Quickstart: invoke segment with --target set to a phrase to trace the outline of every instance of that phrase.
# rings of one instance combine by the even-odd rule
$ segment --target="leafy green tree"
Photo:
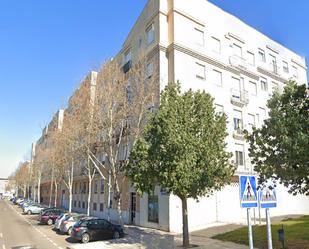
[[[192,198],[198,200],[199,197],[211,194],[215,190],[221,189],[224,185],[229,183],[235,170],[234,166],[229,163],[231,154],[225,151],[225,139],[227,135],[226,128],[226,116],[223,114],[216,114],[213,105],[213,100],[211,96],[203,91],[194,92],[191,90],[181,94],[180,84],[170,83],[161,94],[160,105],[151,117],[145,129],[143,138],[138,140],[133,149],[130,155],[129,165],[126,169],[126,174],[132,181],[138,193],[151,193],[157,184],[180,198],[182,202],[183,224],[183,247],[189,246],[188,216],[187,199]]]
[[[260,181],[263,182],[267,179],[277,180],[289,188],[289,191],[295,195],[299,193],[304,193],[309,195],[309,105],[308,90],[305,85],[298,85],[294,82],[288,82],[282,94],[277,91],[268,102],[269,114],[269,119],[267,119],[262,127],[253,131],[252,134],[247,134],[247,138],[250,143],[249,155],[255,165],[255,169],[260,175]]]

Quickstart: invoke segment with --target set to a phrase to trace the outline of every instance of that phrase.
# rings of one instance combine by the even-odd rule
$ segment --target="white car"
[[[71,213],[64,213],[62,214],[56,219],[54,227],[57,231],[58,229],[59,231],[61,223],[63,220],[67,218],[67,216]]]
[[[67,218],[62,221],[60,225],[60,231],[69,235],[71,235],[71,233],[73,229],[74,224],[80,220],[81,219],[87,217],[87,215],[83,214],[76,214],[72,215],[67,216]]]
[[[40,213],[44,208],[44,207],[38,204],[31,204],[31,205],[24,207],[23,211],[24,213],[29,215],[36,214],[40,214]]]

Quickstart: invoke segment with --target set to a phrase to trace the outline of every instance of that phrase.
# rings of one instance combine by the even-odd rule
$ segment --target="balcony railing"
[[[244,140],[245,138],[244,136],[244,132],[242,128],[238,128],[234,130],[233,133],[233,137],[236,139],[240,140]]]
[[[249,102],[248,93],[249,92],[244,90],[242,91],[238,90],[240,89],[231,89],[231,103],[237,106],[242,107],[248,104]]]
[[[246,59],[241,57],[237,55],[232,55],[231,57],[230,55],[229,61],[231,66],[237,67],[239,68],[246,69],[251,66],[253,66],[249,63],[248,63]]]

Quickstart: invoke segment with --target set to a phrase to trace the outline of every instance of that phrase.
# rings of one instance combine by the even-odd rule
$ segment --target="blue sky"
[[[89,70],[98,68],[105,59],[117,53],[143,7],[147,1],[143,0],[124,1],[120,0],[107,1],[97,0],[59,0],[47,1],[31,0],[27,1],[9,0],[0,0],[0,167],[0,177],[7,177],[29,152],[33,141],[37,140],[43,127],[57,110],[65,105],[66,101],[73,91]],[[292,1],[272,0],[210,0],[215,4],[235,15],[257,29],[303,56],[308,57],[309,53],[309,0]]]

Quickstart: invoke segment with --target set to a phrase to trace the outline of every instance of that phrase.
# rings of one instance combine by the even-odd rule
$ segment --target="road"
[[[51,227],[43,225],[38,225],[37,216],[30,216],[21,214],[21,209],[13,205],[9,201],[0,200],[0,249],[64,249],[70,245],[68,236],[60,235],[53,231]]]

